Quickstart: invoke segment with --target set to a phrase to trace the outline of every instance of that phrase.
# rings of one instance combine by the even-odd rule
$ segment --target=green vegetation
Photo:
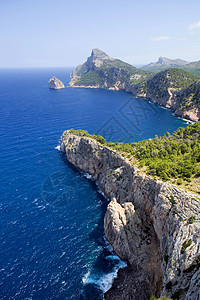
[[[170,195],[170,198],[169,200],[171,203],[173,207],[175,203],[174,196],[173,195]]]
[[[195,218],[196,217],[192,216],[188,218],[188,224],[193,224],[195,220]]]
[[[128,144],[120,143],[107,142],[103,137],[92,135],[85,131],[81,130],[77,131],[72,129],[71,132],[80,135],[88,136],[113,149],[124,155],[129,157],[130,161],[133,157],[138,166],[138,167],[143,169],[148,174],[156,178],[161,178],[163,181],[173,179],[178,185],[183,184],[183,180],[186,182],[190,181],[190,178],[198,179],[200,176],[200,123],[196,123],[185,128],[180,128],[171,135],[169,133],[161,137],[156,137],[151,140],[146,140]],[[172,194],[169,201],[174,205],[174,199]]]
[[[188,248],[192,243],[192,239],[188,239],[190,240],[186,240],[182,245],[181,252],[182,255],[185,251],[187,247]]]
[[[82,86],[80,85],[87,86],[94,86],[100,84],[98,85],[103,85],[104,81],[104,77],[99,75],[97,72],[91,70],[91,71],[88,72],[82,75],[80,79],[76,82],[76,85]]]
[[[191,272],[192,271],[196,268],[200,268],[200,254],[196,259],[193,264],[188,267],[188,268],[183,271],[185,273]]]
[[[70,129],[69,132],[76,135],[80,136],[84,136],[95,139],[96,140],[100,143],[103,144],[107,143],[106,142],[105,138],[101,137],[103,136],[97,135],[99,136],[89,134],[87,131],[79,129],[79,130]]]
[[[187,88],[177,94],[177,98],[180,103],[180,110],[183,110],[192,108],[195,106],[196,106],[200,105],[200,81],[198,81],[194,83]]]
[[[157,137],[151,140],[145,140],[140,142],[127,144],[119,143],[107,143],[110,147],[120,152],[124,152],[132,154],[136,158],[138,159],[140,168],[141,167],[147,166],[147,173],[153,176],[159,177],[163,180],[168,180],[172,178],[177,179],[177,184],[182,184],[182,179],[186,180],[186,181],[194,175],[198,177],[200,176],[200,123],[195,123],[197,124],[187,126],[186,128],[179,128],[174,134],[170,136],[165,135],[159,138]]]
[[[137,91],[139,92],[143,91],[144,92],[149,93],[154,97],[159,99],[162,98],[169,97],[168,88],[179,89],[186,89],[192,84],[200,80],[200,77],[199,77],[181,69],[175,68],[170,68],[156,74],[156,75],[141,84],[136,85]]]

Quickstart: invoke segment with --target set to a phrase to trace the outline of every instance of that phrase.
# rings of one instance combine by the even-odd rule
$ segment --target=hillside
[[[198,112],[200,104],[198,99],[200,90],[200,86],[197,82],[199,83],[200,77],[183,70],[175,68],[172,68],[165,70],[158,73],[151,78],[139,84],[132,85],[132,91],[134,96],[148,98],[154,103],[174,110],[176,115],[180,116],[184,116],[185,118],[197,121],[199,120],[199,114]]]
[[[116,89],[116,90],[123,89],[129,84],[130,79],[137,83],[149,77],[149,72],[145,72],[136,68],[129,64],[117,59],[111,58],[104,52],[98,49],[93,49],[91,55],[84,64],[80,65],[72,72],[71,76],[71,80],[68,86],[75,87],[86,87]]]

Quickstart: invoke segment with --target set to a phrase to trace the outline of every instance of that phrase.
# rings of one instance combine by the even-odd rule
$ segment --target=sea
[[[53,76],[58,77],[67,86],[70,79],[71,68],[48,68],[44,69],[0,69],[0,134],[1,138],[0,149],[0,230],[0,300],[19,299],[35,300],[60,299],[71,299],[94,300],[103,299],[103,293],[110,288],[119,268],[127,264],[118,258],[105,238],[103,228],[103,220],[109,200],[102,194],[97,185],[88,174],[83,173],[68,162],[64,154],[60,152],[60,139],[63,131],[71,128],[87,130],[89,133],[103,136],[109,141],[133,142],[162,135],[167,131],[171,133],[181,126],[185,127],[187,122],[173,116],[172,112],[152,104],[147,100],[134,98],[131,94],[121,91],[112,91],[101,89],[67,88],[60,90],[53,90],[48,88],[48,80]]]

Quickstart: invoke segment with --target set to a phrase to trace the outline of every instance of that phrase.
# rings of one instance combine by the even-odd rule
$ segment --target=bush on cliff
[[[190,182],[190,178],[193,176],[200,177],[200,123],[196,123],[185,128],[180,128],[171,135],[168,133],[162,137],[155,137],[154,139],[141,141],[134,143],[124,144],[126,143],[119,143],[107,142],[102,136],[90,135],[87,131],[70,129],[70,132],[79,135],[90,137],[107,146],[121,153],[125,153],[129,156],[135,157],[139,161],[140,167],[146,166],[147,172],[151,175],[156,176],[164,180],[168,180],[172,178],[176,179],[178,184],[182,184],[183,180]]]

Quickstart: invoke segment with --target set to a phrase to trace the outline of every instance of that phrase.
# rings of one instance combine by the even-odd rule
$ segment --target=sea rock
[[[147,300],[152,295],[160,296],[164,295],[174,298],[177,294],[180,300],[195,300],[200,298],[199,280],[200,275],[198,262],[200,258],[200,197],[195,194],[185,191],[171,184],[165,183],[140,173],[138,169],[130,163],[117,152],[99,143],[94,139],[65,131],[62,136],[61,150],[65,153],[68,160],[74,165],[91,175],[98,182],[99,187],[110,200],[104,220],[104,228],[106,236],[118,256],[127,261],[128,267],[119,273],[119,277],[114,283],[112,288],[105,295],[105,299],[113,300],[134,299]],[[193,217],[194,222],[189,222],[189,217]]]
[[[49,87],[49,88],[54,89],[61,89],[65,88],[64,84],[57,78],[54,76],[48,81]]]

